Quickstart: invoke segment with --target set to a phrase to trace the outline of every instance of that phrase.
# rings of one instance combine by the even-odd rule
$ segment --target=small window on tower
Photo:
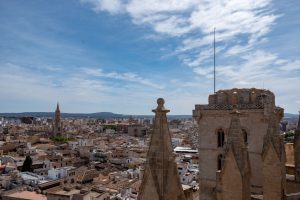
[[[222,168],[223,155],[221,154],[218,155],[217,168],[219,170],[223,169]]]
[[[245,129],[242,129],[242,132],[245,145],[249,144],[248,143],[248,135]]]
[[[219,129],[217,135],[218,133],[218,147],[223,147],[224,146],[224,142],[225,136],[223,129]]]

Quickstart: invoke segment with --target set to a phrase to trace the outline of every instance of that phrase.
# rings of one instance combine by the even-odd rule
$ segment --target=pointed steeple
[[[295,130],[294,141],[294,152],[295,168],[295,178],[296,182],[299,182],[300,184],[300,113],[299,111],[299,116],[297,129]]]
[[[273,112],[270,116],[268,124],[268,127],[266,135],[264,137],[263,148],[262,152],[263,158],[266,151],[267,151],[268,145],[272,145],[277,154],[278,158],[281,161],[286,158],[284,157],[285,153],[283,141],[282,137],[280,136],[279,129],[279,125],[276,118],[276,114],[274,113]]]
[[[240,123],[240,118],[239,120],[240,112],[238,110],[234,109],[234,110],[231,114],[232,118],[231,119],[230,127],[229,127],[227,143],[237,145],[240,147],[244,146],[242,130]],[[239,145],[241,144],[242,146]]]
[[[248,151],[244,141],[243,134],[240,122],[240,113],[235,107],[231,115],[231,119],[230,126],[228,131],[227,140],[225,147],[224,162],[221,171],[217,171],[217,199],[231,199],[250,200],[250,194],[251,196],[250,187],[250,178],[251,172]],[[236,180],[235,185],[236,183],[237,187],[233,187],[232,180]],[[232,198],[231,194],[235,194],[235,198]]]
[[[57,135],[61,135],[62,133],[62,129],[61,116],[59,104],[57,101],[57,105],[54,116],[53,131],[53,135],[55,136]]]
[[[155,113],[154,128],[151,139],[147,156],[147,161],[145,165],[145,173],[142,182],[138,197],[138,200],[151,200],[155,199],[160,200],[172,200],[176,199],[185,200],[185,198],[180,181],[175,160],[171,143],[171,138],[169,130],[168,125],[166,114],[170,111],[164,108],[164,99],[160,98],[157,101],[158,107],[152,111]]]
[[[285,199],[286,185],[286,178],[285,163],[286,159],[284,143],[283,139],[280,134],[279,130],[279,126],[278,119],[275,112],[271,112],[269,118],[267,132],[265,136],[264,136],[262,153],[263,169],[262,167],[263,175],[262,179],[263,181],[263,199],[272,199],[276,200]],[[276,176],[273,175],[276,174]]]
[[[244,171],[245,169],[250,171],[249,167],[248,154],[247,148],[245,144],[242,130],[240,122],[240,117],[241,113],[236,109],[235,108],[231,115],[232,116],[230,126],[228,131],[227,142],[225,149],[225,152],[230,150],[231,148],[233,152],[236,159],[237,164],[240,170]]]
[[[299,112],[299,116],[297,130],[299,130],[300,132],[300,110]]]
[[[59,104],[59,102],[57,102],[57,104],[56,111],[60,111]]]

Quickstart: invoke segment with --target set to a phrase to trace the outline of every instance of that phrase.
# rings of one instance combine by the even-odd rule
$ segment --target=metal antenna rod
[[[216,92],[216,68],[215,63],[216,65],[215,51],[215,32],[216,28],[214,26],[214,95]]]

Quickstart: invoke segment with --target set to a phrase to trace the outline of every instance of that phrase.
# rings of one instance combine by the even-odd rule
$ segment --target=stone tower
[[[250,172],[251,174],[248,150],[245,144],[242,130],[239,117],[240,113],[236,110],[233,110],[230,125],[228,132],[227,139],[224,150],[224,157],[221,165],[221,169],[217,171],[217,200],[250,200],[251,193],[250,190]]]
[[[231,125],[232,113],[233,109],[235,108],[241,112],[239,119],[245,146],[248,147],[248,151],[250,164],[250,180],[251,192],[258,194],[262,194],[263,187],[262,172],[263,163],[262,158],[263,141],[264,137],[267,133],[269,115],[275,111],[281,111],[282,109],[275,106],[275,96],[271,91],[267,90],[253,88],[249,89],[235,89],[223,90],[218,90],[215,94],[209,95],[208,104],[200,105],[196,105],[192,115],[198,124],[199,136],[198,147],[199,145],[199,180],[200,200],[210,200],[216,198],[217,176],[216,171],[220,170],[224,156],[225,148],[229,138],[229,130]]]
[[[57,107],[55,111],[54,121],[53,126],[53,134],[54,136],[61,135],[62,133],[62,128],[61,115],[59,105],[59,103],[57,103]]]
[[[169,131],[166,114],[170,111],[164,108],[164,101],[161,97],[157,101],[158,107],[153,111],[155,114],[154,129],[152,134],[148,152],[147,157],[147,161],[145,165],[145,171],[139,193],[138,200],[185,200],[185,198],[178,174],[175,158],[171,144],[171,137]]]
[[[300,111],[299,113],[299,117],[297,129],[295,130],[294,143],[294,152],[295,168],[295,181],[299,183],[300,183]]]
[[[280,135],[279,128],[279,120],[274,112],[270,114],[268,125],[267,133],[264,137],[264,141],[262,154],[263,166],[262,170],[263,174],[263,199],[269,200],[267,199],[278,200],[285,199],[286,187],[286,174],[285,165],[286,159],[284,143],[283,139]]]

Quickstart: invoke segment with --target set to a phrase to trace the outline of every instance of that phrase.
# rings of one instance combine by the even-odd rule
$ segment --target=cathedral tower
[[[169,111],[164,108],[164,101],[161,97],[157,101],[158,107],[153,111],[155,114],[154,129],[152,134],[148,152],[147,157],[147,161],[145,165],[145,171],[139,193],[138,200],[185,200],[185,198],[178,174],[177,167],[175,160],[171,143],[171,137],[169,131],[167,119],[166,115]]]
[[[59,103],[57,103],[57,107],[55,111],[53,126],[53,135],[56,136],[61,135],[62,133],[62,129],[61,114],[59,106]]]
[[[243,138],[244,144],[248,149],[250,168],[250,182],[251,192],[258,194],[262,194],[263,190],[263,180],[262,167],[263,169],[262,153],[264,137],[267,133],[268,127],[268,120],[271,113],[282,110],[281,108],[275,106],[275,96],[271,91],[267,90],[253,88],[247,89],[240,89],[235,88],[226,90],[220,90],[213,94],[209,95],[208,104],[196,105],[193,111],[193,118],[197,121],[199,134],[199,140],[198,144],[199,148],[199,178],[200,200],[213,200],[216,198],[218,174],[215,172],[222,168],[222,163],[224,159],[227,146],[230,136],[230,126],[232,126],[232,120],[236,120],[231,113],[235,108],[242,113],[238,116]],[[229,152],[234,152],[230,150]]]

